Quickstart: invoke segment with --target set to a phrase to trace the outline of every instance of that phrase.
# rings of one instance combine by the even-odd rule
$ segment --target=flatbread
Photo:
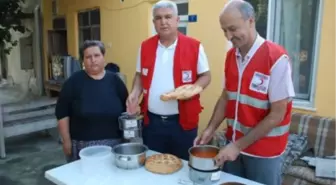
[[[155,154],[151,156],[150,156],[146,159],[145,166],[145,168],[149,171],[153,173],[162,174],[170,174],[175,172],[181,169],[183,165],[182,160],[175,156],[170,154]]]
[[[188,84],[179,87],[172,91],[161,95],[160,98],[162,101],[177,100],[183,100],[188,99],[202,92],[203,88],[201,86],[193,84]]]

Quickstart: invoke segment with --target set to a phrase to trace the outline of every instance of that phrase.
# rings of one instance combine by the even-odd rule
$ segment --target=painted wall
[[[14,47],[11,51],[9,55],[7,55],[8,68],[8,72],[7,81],[10,85],[14,85],[18,87],[21,91],[22,96],[23,95],[29,93],[37,93],[37,91],[36,80],[34,70],[22,70],[21,67],[21,61],[20,56],[21,58],[20,46],[20,42],[18,42],[18,45]],[[30,31],[26,32],[22,34],[18,32],[11,31],[13,41],[14,40],[20,41],[19,40],[20,38],[24,38],[29,36],[33,34],[34,28],[34,20],[32,19],[25,19],[21,21]],[[24,12],[31,13],[36,5],[38,5],[38,0],[26,0],[22,7]]]
[[[21,70],[20,53],[20,43],[17,43],[19,44],[15,47],[13,49],[7,57],[8,67],[8,77],[9,81],[13,81],[10,83],[14,83],[15,85],[19,85],[23,88],[21,89],[25,92],[28,91],[28,81],[32,76],[34,71],[30,70]],[[28,32],[27,32],[23,34],[16,32],[12,32],[12,39],[15,40],[19,40],[20,38],[29,36],[32,33]],[[24,24],[29,30],[33,30],[33,21],[31,20],[23,20]]]
[[[336,84],[335,79],[335,49],[336,51],[335,44],[335,0],[323,0],[324,4],[323,10],[323,14],[321,26],[320,45],[317,67],[316,92],[315,98],[315,102],[316,112],[308,112],[317,115],[335,117],[335,88]]]
[[[96,7],[100,7],[101,21],[101,39],[106,45],[112,47],[107,47],[106,58],[107,61],[112,61],[119,64],[123,73],[127,74],[127,79],[131,79],[135,72],[135,64],[138,48],[142,40],[149,36],[150,30],[148,19],[151,12],[151,5],[150,1],[134,0],[121,3],[120,0],[99,0],[95,1],[87,0],[74,0],[70,1],[66,0],[59,0],[59,15],[66,15],[66,21],[68,36],[67,34],[69,53],[73,56],[78,57],[78,31],[77,12]],[[51,1],[47,0],[43,0],[44,30],[44,38],[47,38],[47,31],[46,30],[52,29]],[[47,39],[44,39],[44,45],[45,53],[47,50]],[[128,80],[128,86],[130,88],[131,80]],[[45,74],[47,74],[47,70],[45,70]]]
[[[121,3],[120,0],[99,0],[95,1],[87,0],[59,0],[59,13],[67,16],[68,40],[69,52],[74,56],[78,56],[78,48],[77,13],[79,11],[94,7],[101,7],[101,37],[103,42],[108,46],[107,51],[106,60],[115,62],[119,64],[122,72],[126,74],[127,78],[127,85],[130,89],[135,70],[136,59],[138,48],[142,40],[150,36],[152,31],[150,21],[152,4],[155,0],[150,1],[140,0],[131,0]],[[227,1],[219,0],[211,0],[211,2],[203,0],[193,0],[189,2],[189,14],[198,14],[198,22],[188,24],[188,35],[199,39],[203,44],[209,60],[212,73],[212,82],[202,95],[202,103],[205,109],[201,116],[201,129],[207,124],[217,99],[221,92],[222,88],[223,67],[227,48],[227,42],[219,26],[218,17],[220,10]],[[331,0],[325,0],[324,7],[324,13],[318,67],[316,99],[316,105],[317,111],[312,113],[324,116],[330,116],[334,117],[335,109],[335,79],[329,76],[335,72],[335,45],[334,41],[335,23],[334,17],[335,5],[335,1]],[[46,30],[51,29],[51,0],[43,0],[44,21],[44,38],[46,38]],[[47,48],[47,40],[45,40],[45,51]]]

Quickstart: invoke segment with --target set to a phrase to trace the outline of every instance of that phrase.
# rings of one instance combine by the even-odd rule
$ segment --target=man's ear
[[[248,19],[250,27],[254,27],[255,23],[255,18],[250,18]]]

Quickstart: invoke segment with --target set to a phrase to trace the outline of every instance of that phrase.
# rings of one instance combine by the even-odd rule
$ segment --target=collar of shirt
[[[173,44],[167,47],[163,45],[160,41],[159,39],[158,43],[158,46],[166,49],[175,49],[175,48],[177,44],[178,39],[176,39]]]
[[[238,60],[241,61],[244,63],[247,61],[249,61],[251,58],[259,48],[265,41],[265,39],[263,38],[258,34],[256,39],[255,39],[254,43],[248,52],[243,60]],[[242,59],[242,55],[240,53],[238,48],[237,47],[236,52],[237,59]]]

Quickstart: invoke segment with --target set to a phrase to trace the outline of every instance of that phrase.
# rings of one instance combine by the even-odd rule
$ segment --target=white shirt
[[[175,50],[177,43],[177,39],[170,47],[166,47],[159,42],[156,52],[156,57],[155,64],[151,86],[149,90],[148,109],[151,112],[160,115],[173,115],[179,113],[178,108],[178,102],[173,100],[165,102],[160,100],[160,96],[163,94],[174,90],[173,66],[173,62]],[[208,60],[202,45],[199,46],[199,51],[197,69],[197,74],[201,74],[205,72],[209,71],[209,67]],[[141,73],[141,47],[140,47],[137,59],[136,71]]]
[[[269,86],[268,91],[269,100],[271,103],[288,98],[291,98],[295,96],[294,88],[292,78],[292,72],[290,63],[288,55],[282,55],[275,63],[271,69]],[[265,39],[258,35],[253,45],[244,58],[243,58],[238,49],[236,51],[236,60],[238,68],[240,74],[242,74],[244,70],[250,61],[250,60],[256,52],[265,41]],[[225,86],[225,78],[224,80],[224,88]]]

